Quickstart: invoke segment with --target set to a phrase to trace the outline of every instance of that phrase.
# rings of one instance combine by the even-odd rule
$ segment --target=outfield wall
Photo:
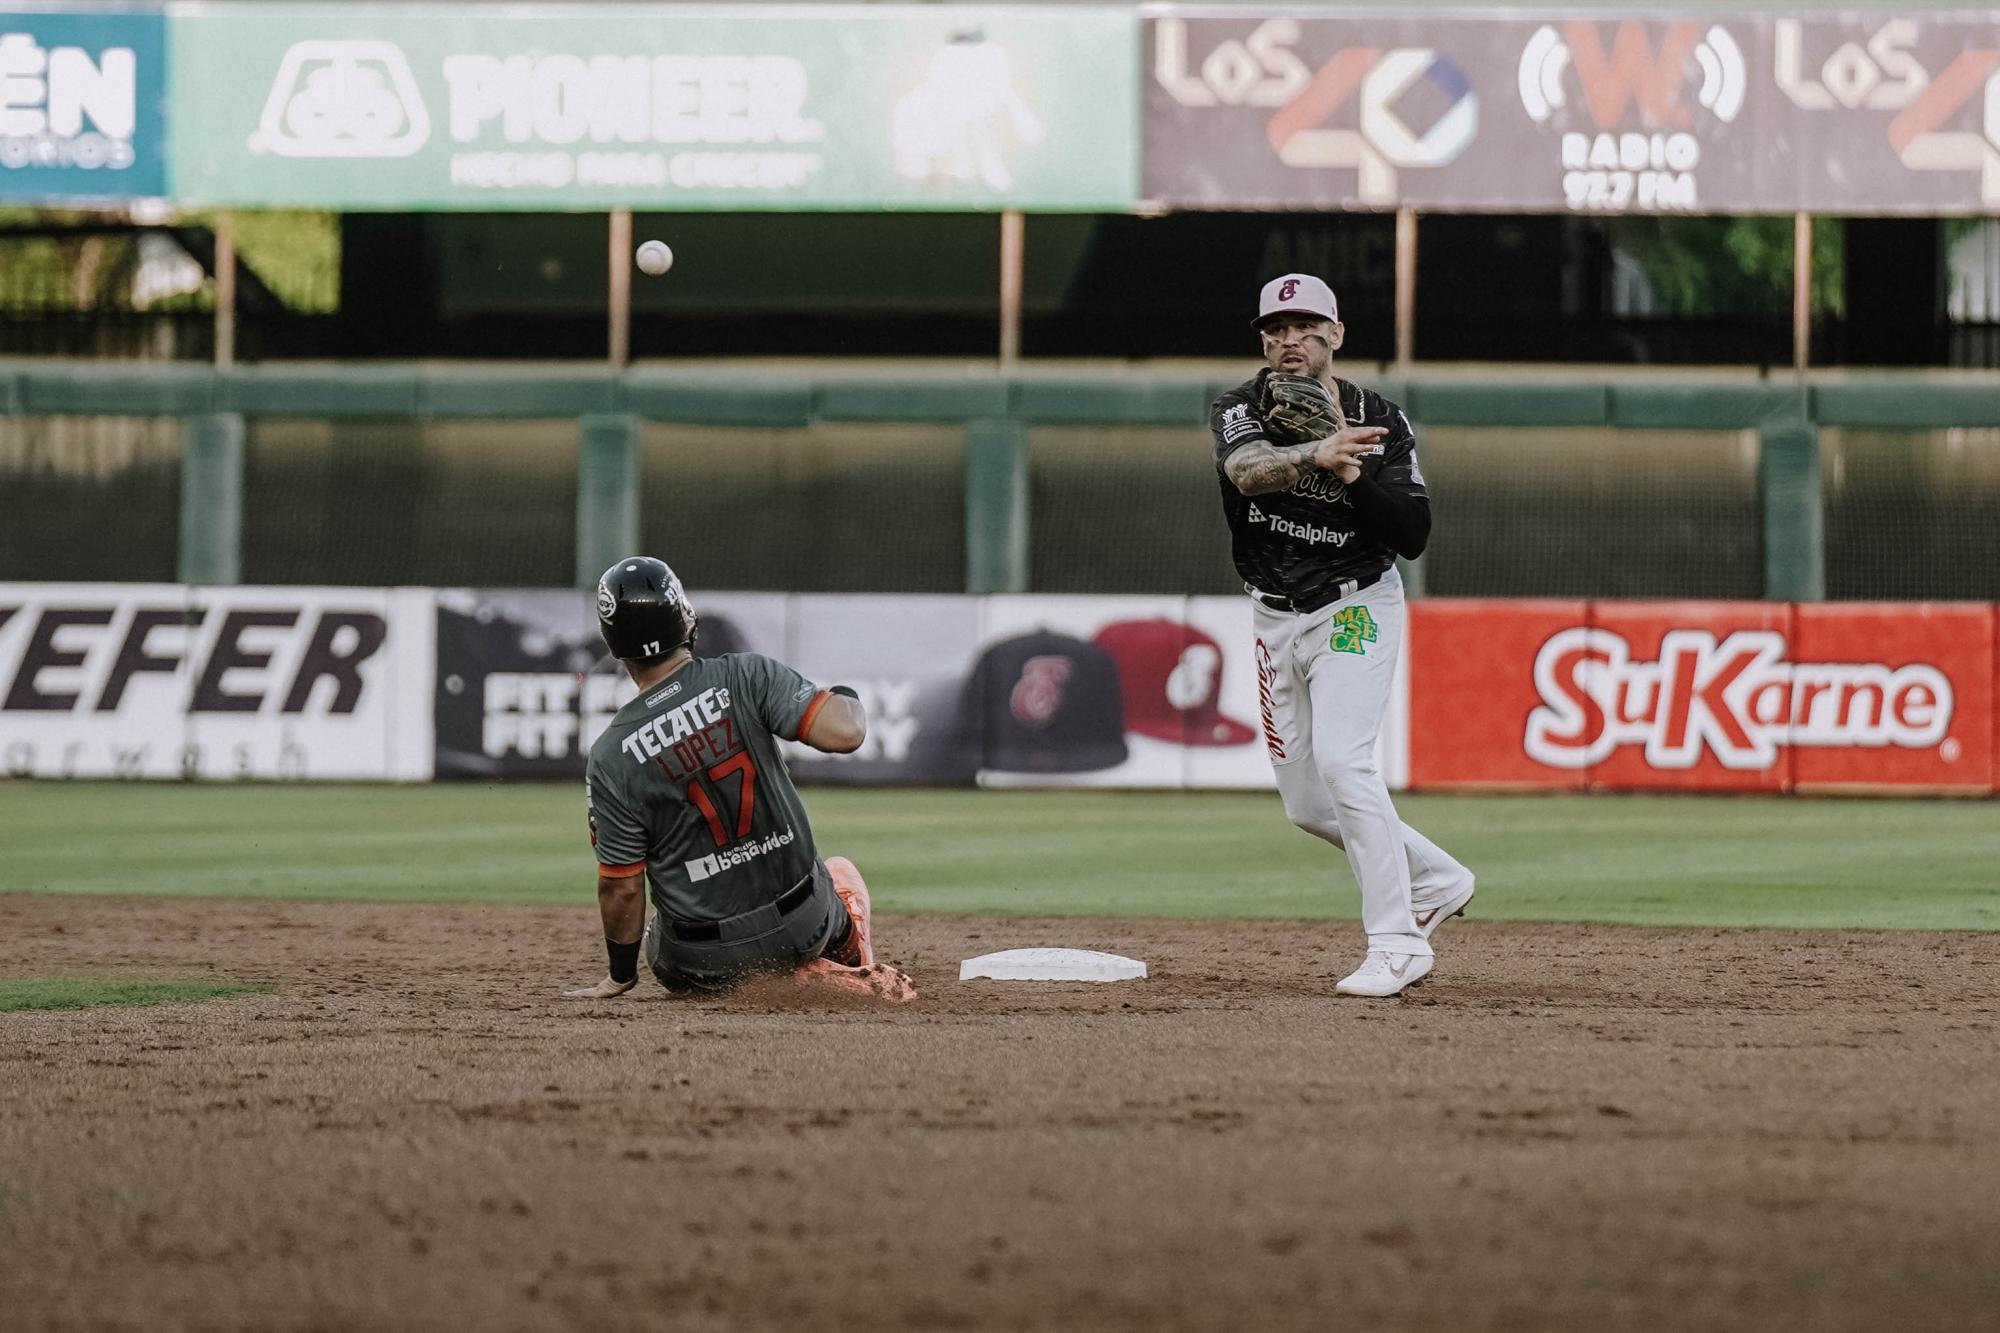
[[[365,780],[577,780],[588,746],[633,691],[601,647],[589,598],[567,591],[0,584],[0,771],[17,778]],[[1534,601],[1415,598],[1378,757],[1394,789],[1789,791],[1884,788],[1988,795],[1996,790],[1996,612],[1991,604]],[[702,654],[755,651],[787,660],[816,681],[854,685],[870,711],[869,742],[849,757],[787,747],[801,781],[827,783],[1186,789],[1269,789],[1251,605],[1241,597],[966,595],[896,596],[738,593],[700,597]]]

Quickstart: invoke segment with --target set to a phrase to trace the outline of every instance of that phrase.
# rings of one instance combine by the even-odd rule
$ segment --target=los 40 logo
[[[1316,67],[1300,54],[1301,24],[1290,18],[1267,18],[1243,38],[1230,37],[1201,50],[1192,49],[1186,20],[1162,17],[1154,24],[1153,78],[1181,107],[1272,107],[1265,135],[1280,163],[1294,169],[1354,171],[1359,202],[1386,205],[1397,201],[1399,171],[1441,167],[1458,158],[1478,135],[1479,98],[1466,71],[1447,55],[1429,46],[1339,48]]]

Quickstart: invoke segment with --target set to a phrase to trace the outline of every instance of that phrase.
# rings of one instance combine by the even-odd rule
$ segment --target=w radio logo
[[[1693,83],[1692,101],[1728,124],[1741,112],[1747,90],[1747,68],[1740,46],[1724,27],[1687,22],[1654,25],[1631,19],[1618,23],[1608,53],[1595,22],[1575,20],[1539,27],[1523,47],[1517,71],[1519,92],[1524,108],[1536,123],[1546,122],[1569,105],[1568,74],[1572,70],[1593,124],[1602,132],[1627,126],[1627,110],[1635,100],[1644,129],[1668,131],[1683,129],[1693,122],[1693,109],[1686,95]],[[1664,29],[1657,49],[1647,34],[1650,28]]]

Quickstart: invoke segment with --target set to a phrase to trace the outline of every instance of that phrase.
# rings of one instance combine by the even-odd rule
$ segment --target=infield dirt
[[[399,1329],[848,1328],[1989,1328],[2000,1294],[2000,934],[1865,934],[1448,924],[1434,979],[1397,1001],[1338,1000],[1331,983],[1359,958],[1353,924],[878,917],[878,951],[914,974],[923,995],[907,1010],[855,1010],[767,986],[722,999],[674,1000],[649,982],[621,1001],[577,1005],[556,994],[601,975],[591,910],[0,897],[0,975],[273,981],[276,992],[155,1009],[0,1015],[0,1284],[9,1328]],[[957,982],[961,957],[1035,943],[1107,949],[1147,959],[1151,979],[1105,986]]]

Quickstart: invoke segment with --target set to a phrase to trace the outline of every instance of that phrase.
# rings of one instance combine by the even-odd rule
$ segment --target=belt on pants
[[[1378,583],[1387,571],[1387,567],[1353,579],[1343,580],[1327,589],[1310,597],[1298,599],[1267,593],[1246,583],[1245,590],[1255,601],[1272,610],[1300,614],[1309,613],[1349,597]]]
[[[734,917],[714,922],[692,922],[669,917],[664,921],[664,928],[678,941],[708,941],[721,939],[724,926],[732,924],[742,918]],[[776,899],[774,904],[781,916],[788,916],[810,902],[814,896],[815,878],[810,872],[798,884],[787,890]],[[765,909],[759,908],[742,916],[751,916]]]

